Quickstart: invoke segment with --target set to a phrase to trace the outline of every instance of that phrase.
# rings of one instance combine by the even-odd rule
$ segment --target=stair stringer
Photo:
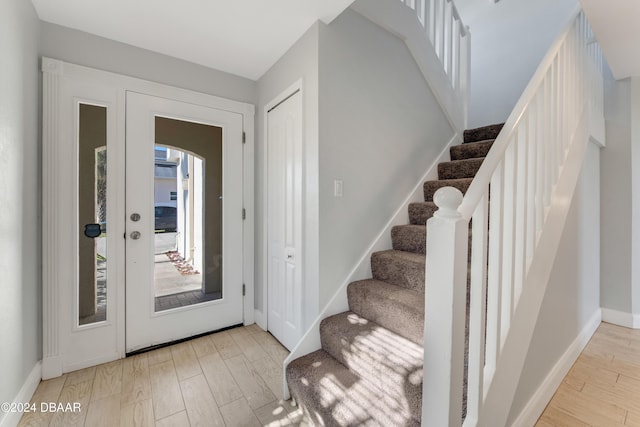
[[[550,204],[545,213],[545,225],[540,233],[538,242],[527,274],[526,279],[499,357],[496,364],[496,371],[486,392],[483,408],[476,423],[472,420],[465,420],[465,425],[475,425],[479,427],[487,427],[506,426],[514,397],[528,352],[554,263],[571,204],[585,158],[587,145],[592,137],[589,133],[589,120],[590,112],[587,107],[583,112],[552,195]]]
[[[285,399],[289,399],[290,395],[285,375],[287,367],[291,361],[320,349],[321,345],[320,334],[320,323],[324,318],[349,310],[347,294],[347,287],[352,282],[364,279],[372,276],[371,265],[371,257],[374,252],[386,250],[392,247],[391,234],[391,229],[395,226],[409,223],[408,207],[411,203],[424,201],[423,184],[429,180],[436,180],[438,176],[438,164],[451,160],[449,152],[451,147],[462,143],[462,134],[455,133],[429,167],[380,232],[373,240],[349,274],[319,314],[283,363],[283,395]]]

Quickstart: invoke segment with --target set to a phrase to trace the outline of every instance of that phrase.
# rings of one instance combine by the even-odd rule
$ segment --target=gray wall
[[[631,79],[615,81],[609,72],[605,92],[605,109],[607,148],[603,150],[601,159],[602,177],[602,231],[601,236],[602,244],[601,261],[602,265],[601,276],[601,304],[604,308],[626,313],[632,313],[631,275],[632,255],[632,219],[632,202],[631,191],[632,187],[631,126],[631,106],[633,101],[631,97]]]
[[[600,147],[589,143],[585,159],[565,227],[563,231],[558,251],[533,337],[511,410],[509,425],[514,421],[554,367],[599,309],[600,247]]]
[[[41,288],[40,191],[41,169],[39,140],[38,57],[39,21],[30,1],[18,0],[3,0],[0,4],[0,51],[3,55],[0,77],[0,338],[0,402],[13,402],[27,377],[41,357]],[[0,424],[5,414],[0,413]]]
[[[266,268],[264,261],[266,246],[266,204],[264,188],[265,178],[266,132],[264,120],[265,107],[297,81],[302,79],[303,126],[303,159],[304,164],[303,177],[303,230],[304,246],[303,250],[304,282],[304,307],[303,311],[305,330],[318,315],[319,309],[323,304],[318,301],[318,137],[318,48],[320,23],[315,23],[258,81],[258,99],[256,113],[256,148],[255,152],[256,166],[255,172],[256,182],[256,224],[255,233],[256,255],[256,275],[255,303],[258,310],[264,311],[263,291],[266,285],[265,280]]]
[[[251,80],[129,45],[76,30],[45,22],[41,22],[41,51],[42,55],[68,62],[117,73],[231,99],[256,104],[256,83]]]
[[[485,0],[456,0],[456,4],[465,24],[470,26],[471,36],[471,94],[469,112],[469,128],[505,121],[522,93],[537,67],[577,4],[577,0],[510,0],[497,3]]]
[[[322,307],[345,280],[367,248],[454,134],[404,42],[355,12],[348,9],[329,25],[320,27],[320,183],[320,302]],[[344,197],[338,199],[333,195],[335,178],[344,182]]]

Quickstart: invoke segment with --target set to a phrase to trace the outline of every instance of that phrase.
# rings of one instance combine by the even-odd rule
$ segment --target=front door
[[[126,92],[126,210],[125,214],[126,270],[126,348],[128,352],[241,323],[243,319],[242,259],[243,251],[243,207],[242,118],[240,114],[133,92]]]
[[[253,209],[253,109],[251,105],[80,66],[43,57],[43,227],[43,324],[42,375],[46,380],[71,371],[122,358],[128,352],[253,320],[253,230],[251,220],[243,221],[243,201],[250,220]]]

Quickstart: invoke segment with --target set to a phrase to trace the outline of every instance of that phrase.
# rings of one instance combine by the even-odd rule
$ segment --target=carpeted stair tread
[[[451,186],[465,193],[502,128],[502,123],[464,131],[464,143],[450,148],[451,161],[438,164],[438,180],[424,182],[424,202],[409,204],[409,224],[394,226],[391,230],[392,250],[378,251],[371,255],[372,278],[353,282],[346,287],[349,311],[325,318],[320,324],[320,334],[322,349],[292,361],[285,371],[291,393],[313,425],[340,426],[419,426],[421,417],[423,348],[425,309],[426,222],[438,210],[433,201],[433,194],[442,187]]]
[[[414,225],[409,224],[405,225],[395,226],[391,228],[392,248],[396,250],[416,253],[425,255],[426,251],[426,226],[422,225]]]
[[[505,124],[503,123],[499,124],[495,124],[472,129],[465,130],[463,138],[464,143],[472,142],[481,141],[489,139],[496,139]]]
[[[350,283],[347,288],[348,301],[350,310],[419,345],[422,343],[424,327],[424,293],[419,291],[411,290],[373,279],[366,279]]]
[[[425,280],[425,267],[426,259],[424,255],[410,252],[391,250],[374,252],[371,257],[371,266],[373,279],[415,291],[424,292]]]
[[[453,146],[450,149],[450,154],[451,160],[461,160],[473,158],[486,157],[492,145],[495,140],[490,138],[489,140],[479,141],[477,142],[465,143]]]
[[[410,224],[417,225],[425,225],[427,220],[433,216],[434,212],[438,209],[434,202],[420,202],[418,203],[410,203],[408,208]]]
[[[471,183],[472,178],[463,178],[459,179],[439,180],[426,181],[424,185],[424,195],[425,201],[433,201],[433,196],[435,192],[439,189],[443,187],[451,186],[457,188],[464,194],[468,188]]]
[[[476,174],[482,163],[485,158],[480,158],[468,159],[460,160],[456,160],[448,162],[443,162],[438,165],[438,176],[440,180],[450,179],[473,178]]]
[[[291,393],[299,407],[301,407],[312,425],[341,426],[377,426],[384,427],[395,426],[418,427],[421,423],[410,415],[408,406],[390,393],[381,391],[367,380],[360,377],[323,350],[319,350],[290,362],[286,369],[286,377]]]
[[[322,349],[361,378],[365,379],[381,391],[385,391],[395,398],[403,407],[407,407],[414,418],[418,421],[421,417],[423,349],[420,345],[412,342],[353,312],[345,312],[324,319],[320,325]]]

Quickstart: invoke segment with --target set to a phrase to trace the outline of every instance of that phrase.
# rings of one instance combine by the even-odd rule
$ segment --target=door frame
[[[42,246],[43,268],[42,274],[43,296],[43,344],[42,379],[58,377],[66,372],[125,357],[125,315],[124,250],[115,262],[116,278],[110,277],[109,292],[115,293],[116,309],[115,319],[108,321],[116,324],[116,347],[113,352],[84,360],[68,361],[65,357],[66,338],[79,331],[67,330],[68,321],[61,296],[64,291],[68,274],[58,268],[64,252],[59,250],[60,230],[68,229],[68,213],[73,207],[59,201],[60,191],[66,183],[62,178],[58,157],[66,155],[58,150],[70,124],[63,123],[59,111],[62,101],[61,89],[67,82],[111,89],[115,94],[115,138],[124,148],[125,128],[126,91],[132,91],[242,114],[244,135],[243,154],[243,203],[246,214],[243,223],[243,282],[246,289],[243,302],[243,324],[254,324],[254,121],[255,109],[254,105],[87,67],[42,56],[43,90],[43,104],[42,141],[43,145]],[[118,205],[115,218],[110,221],[109,227],[116,230],[117,235],[125,235],[125,207],[123,202]],[[117,188],[114,192],[124,195],[124,176],[117,178]],[[101,326],[90,327],[94,330]]]
[[[302,158],[302,180],[303,184],[302,217],[304,222],[305,214],[305,204],[304,200],[306,175],[305,158],[305,129],[304,82],[301,77],[280,93],[264,106],[263,111],[262,132],[264,144],[264,152],[262,166],[262,203],[263,214],[261,220],[263,225],[262,230],[262,270],[261,279],[262,285],[261,294],[262,304],[261,309],[255,309],[255,321],[260,327],[266,331],[268,330],[268,315],[269,311],[268,300],[268,285],[269,281],[268,268],[268,242],[269,234],[267,214],[269,196],[268,179],[268,171],[269,167],[268,156],[268,112],[285,101],[299,91],[302,98]],[[305,284],[305,257],[303,256],[300,264],[303,269],[302,280],[303,303],[306,289]],[[302,226],[301,247],[305,248],[305,228],[303,223]],[[304,324],[306,320],[303,316],[303,329],[307,329]]]

